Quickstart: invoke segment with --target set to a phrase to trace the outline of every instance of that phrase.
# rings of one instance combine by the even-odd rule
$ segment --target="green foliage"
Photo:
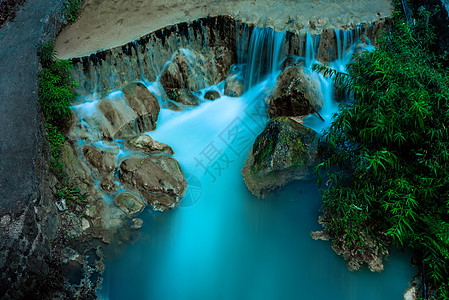
[[[47,132],[46,137],[50,144],[50,169],[59,180],[56,186],[56,192],[55,196],[57,200],[65,199],[68,205],[81,204],[84,198],[71,180],[67,176],[64,171],[64,167],[61,158],[61,150],[64,143],[65,139],[60,130],[65,125],[71,114],[70,105],[75,98],[73,90],[77,83],[72,80],[69,72],[72,66],[70,61],[57,59],[53,43],[49,42],[38,47],[38,52],[43,69],[39,74],[39,102],[43,111],[47,121],[46,130]]]
[[[43,68],[43,69],[39,74],[39,101],[47,121],[57,125],[61,127],[71,115],[70,104],[75,98],[73,90],[77,83],[71,80],[71,76],[69,72],[72,67],[71,61],[65,60],[55,59],[54,44],[50,42],[39,47],[39,52]]]
[[[58,201],[64,199],[65,199],[68,206],[70,207],[76,205],[83,205],[84,203],[84,197],[81,193],[79,189],[77,187],[70,179],[70,178],[65,177],[65,178],[59,181],[56,186],[57,190],[56,195],[55,193],[56,198]]]
[[[344,239],[347,245],[356,246],[364,243],[362,231],[379,242],[379,246],[387,246],[380,237],[385,233],[397,247],[409,247],[424,252],[427,273],[433,284],[440,287],[441,297],[449,298],[447,285],[449,276],[449,127],[449,71],[441,67],[439,59],[431,50],[435,36],[426,20],[427,12],[423,11],[412,30],[398,12],[394,14],[392,28],[382,34],[377,49],[353,57],[353,63],[347,67],[348,74],[339,73],[321,66],[314,68],[334,77],[337,85],[350,95],[350,100],[342,104],[340,113],[335,118],[325,137],[327,148],[327,157],[316,169],[320,175],[327,178],[328,188],[323,191],[323,209],[331,233]]]
[[[65,19],[69,21],[70,22],[75,22],[79,15],[82,5],[83,0],[69,0],[65,3],[65,11],[64,13]]]
[[[47,133],[46,137],[50,144],[50,151],[51,155],[50,164],[50,168],[55,175],[61,174],[63,169],[63,165],[60,159],[61,149],[64,143],[65,139],[56,126],[50,125],[52,124],[47,124],[46,127]]]

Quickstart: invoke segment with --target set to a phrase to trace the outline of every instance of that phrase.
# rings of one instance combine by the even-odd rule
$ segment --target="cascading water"
[[[242,56],[247,59],[241,58],[238,60],[246,64],[244,77],[245,83],[245,90],[247,90],[256,84],[265,79],[266,76],[270,76],[271,79],[275,79],[280,66],[280,58],[283,47],[285,36],[285,32],[277,32],[270,28],[266,27],[263,28],[255,27],[252,32],[248,47],[248,55]],[[247,41],[243,41],[239,49],[244,49],[244,43]]]
[[[120,257],[108,262],[101,294],[103,299],[322,299],[398,299],[407,287],[413,272],[406,257],[394,254],[389,259],[391,263],[381,275],[364,270],[352,273],[347,270],[344,260],[336,255],[328,245],[311,239],[310,232],[321,229],[317,222],[321,200],[314,182],[293,182],[281,190],[271,193],[265,200],[257,199],[249,193],[240,174],[246,157],[255,139],[268,121],[264,99],[273,88],[278,74],[285,33],[277,33],[268,28],[254,28],[249,42],[238,43],[239,54],[250,48],[247,59],[239,57],[239,63],[245,63],[246,92],[239,98],[224,96],[224,82],[199,91],[200,105],[194,108],[177,111],[161,108],[156,130],[145,133],[156,140],[171,145],[190,185],[179,208],[163,213],[146,210],[138,217],[143,218],[142,237],[134,246],[128,247]],[[85,143],[100,143],[99,148],[115,147],[119,149],[115,160],[122,160],[129,156],[121,140],[101,144],[102,133],[92,125],[99,121],[98,100],[81,104],[75,107],[78,117],[88,120],[85,125],[95,138]],[[315,75],[320,82],[325,101],[320,113],[326,119],[325,124],[314,115],[304,120],[305,124],[319,131],[330,122],[332,113],[338,110],[332,98],[332,85],[328,79]],[[307,34],[305,69],[309,72],[317,56],[316,40]],[[146,82],[147,87],[163,105],[167,96],[158,82]],[[221,97],[213,102],[203,100],[207,91],[217,91]],[[122,93],[114,93],[107,98],[116,105],[121,105]],[[346,44],[344,44],[335,66],[342,65]]]

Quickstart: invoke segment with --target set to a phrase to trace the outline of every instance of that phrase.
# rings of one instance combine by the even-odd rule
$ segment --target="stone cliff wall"
[[[74,69],[71,74],[79,84],[77,91],[78,95],[83,96],[92,95],[96,97],[103,96],[114,90],[118,89],[131,82],[141,80],[154,81],[161,72],[166,62],[170,60],[173,53],[180,48],[185,48],[201,52],[211,52],[219,56],[220,47],[225,47],[234,53],[234,59],[233,63],[237,63],[237,40],[250,39],[254,24],[246,24],[227,16],[219,16],[198,19],[192,22],[177,24],[160,29],[130,43],[83,57],[72,58]],[[358,26],[358,31],[354,30],[356,26],[348,26],[337,32],[340,36],[339,40],[334,29],[325,29],[319,34],[312,36],[315,46],[315,56],[322,62],[329,62],[338,58],[338,47],[343,51],[344,31],[347,37],[359,34],[367,36],[375,44],[379,31],[386,27],[386,19],[380,19],[372,24],[362,24]],[[305,56],[307,30],[294,31],[287,28],[283,55],[294,55]],[[340,41],[339,47],[336,41]]]

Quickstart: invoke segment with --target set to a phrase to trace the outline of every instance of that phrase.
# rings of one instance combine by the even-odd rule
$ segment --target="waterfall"
[[[306,37],[305,56],[305,66],[308,70],[310,68],[312,63],[315,59],[315,49],[312,37],[309,31],[307,31]]]
[[[247,57],[245,61],[246,65],[246,69],[244,74],[245,86],[245,90],[247,90],[264,79],[267,75],[274,74],[279,70],[280,66],[281,53],[282,53],[285,36],[285,32],[277,32],[272,29],[267,27],[261,28],[255,27],[252,32],[248,48]]]

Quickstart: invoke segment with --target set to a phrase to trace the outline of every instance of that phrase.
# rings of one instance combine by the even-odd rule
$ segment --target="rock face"
[[[252,149],[251,149],[242,172],[248,189],[257,197],[263,197],[267,192],[281,187],[291,180],[300,179],[306,179],[310,178],[313,167],[317,157],[318,145],[315,132],[287,117],[281,117],[270,120],[263,132],[257,137]]]
[[[267,99],[268,107],[268,113],[271,118],[282,116],[298,116],[307,115],[319,109],[323,105],[323,101],[319,86],[319,82],[310,74],[306,73],[302,67],[295,66],[285,69],[279,76],[277,80],[276,85],[272,93]]]
[[[146,200],[148,204],[152,206],[154,210],[163,211],[172,208],[178,204],[186,189],[187,183],[184,177],[179,163],[172,157],[165,155],[143,158],[132,158],[124,160],[120,166],[120,176],[123,183],[128,189],[133,190],[142,195],[142,198]]]
[[[166,92],[169,99],[184,105],[198,105],[198,98],[192,93],[224,80],[225,76],[232,61],[231,52],[224,46],[216,48],[214,52],[208,52],[204,54],[186,49],[181,49],[176,51],[169,62],[165,66],[160,76],[159,81]]]

